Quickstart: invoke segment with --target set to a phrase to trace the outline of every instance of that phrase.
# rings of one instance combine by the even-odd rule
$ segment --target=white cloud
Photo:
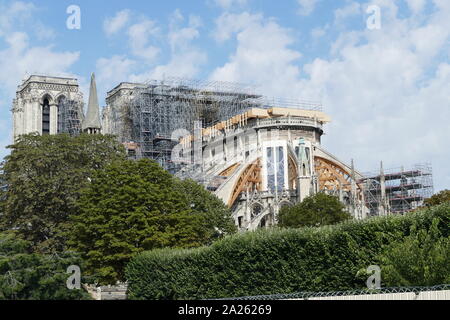
[[[161,50],[155,43],[160,36],[161,31],[156,22],[144,16],[139,17],[139,21],[129,25],[130,21],[137,15],[127,8],[116,13],[114,17],[106,18],[103,23],[103,30],[108,37],[115,35],[119,32],[125,29],[130,52],[134,56],[132,60],[124,55],[115,55],[110,58],[99,58],[97,61],[97,67],[100,79],[104,76],[104,80],[110,83],[119,79],[119,75],[123,79],[129,78],[133,68],[138,61],[147,66],[155,62]],[[117,72],[113,70],[117,68]]]
[[[190,16],[187,25],[183,26],[185,18],[179,10],[175,10],[170,19],[170,29],[167,35],[167,41],[171,47],[170,59],[167,63],[156,66],[147,72],[131,75],[132,81],[140,82],[151,79],[161,79],[167,76],[174,76],[191,78],[196,76],[199,73],[201,66],[207,62],[207,54],[192,43],[201,36],[199,30],[202,25],[201,19],[196,16]]]
[[[172,16],[168,38],[169,43],[173,52],[177,48],[184,48],[189,45],[189,43],[198,38],[200,35],[198,28],[202,25],[200,17],[195,16],[191,16],[189,20],[188,26],[184,27],[178,25],[183,22],[184,18],[179,10],[176,10]]]
[[[14,27],[16,27],[22,23],[30,20],[32,13],[37,8],[31,3],[27,3],[19,1],[14,1],[7,6],[1,3],[0,4],[0,37],[1,37],[12,31]]]
[[[382,30],[342,31],[335,43],[331,46],[328,58],[317,59],[301,67],[299,63],[300,52],[289,48],[294,40],[287,29],[281,27],[271,19],[245,13],[250,19],[241,19],[244,15],[224,15],[219,19],[216,34],[219,39],[236,38],[236,51],[230,56],[229,61],[212,73],[214,79],[258,84],[262,91],[267,94],[323,101],[326,112],[332,116],[333,122],[326,127],[323,145],[337,156],[348,162],[354,157],[358,169],[362,171],[377,169],[380,160],[384,160],[386,167],[405,165],[428,161],[433,162],[436,191],[449,186],[450,176],[448,142],[450,135],[450,102],[449,98],[450,64],[444,60],[436,67],[436,58],[448,53],[448,44],[450,33],[450,6],[448,1],[435,0],[437,10],[426,19],[418,21],[413,16],[398,18],[398,9],[392,1],[374,0],[370,2],[381,6],[383,23]],[[342,21],[351,16],[340,11]]]
[[[446,146],[450,131],[445,119],[450,118],[450,103],[448,97],[450,65],[444,62],[431,74],[435,57],[446,48],[450,35],[448,22],[443,11],[437,13],[430,17],[425,25],[417,26],[414,18],[402,19],[395,18],[397,8],[385,7],[385,26],[379,31],[347,32],[341,35],[341,39],[353,39],[353,41],[340,41],[334,48],[337,56],[329,60],[318,59],[305,67],[306,77],[300,81],[299,91],[313,92],[319,88],[323,88],[326,109],[335,119],[328,129],[329,135],[325,137],[325,144],[331,150],[348,161],[350,152],[357,161],[357,165],[365,170],[376,168],[378,161],[384,159],[388,166],[409,165],[418,162],[433,161],[435,172],[441,173],[434,178],[438,188],[442,188],[445,184],[443,177],[450,175],[445,159],[449,156]]]
[[[193,44],[200,36],[199,29],[203,26],[200,17],[192,15],[186,19],[178,8],[172,14],[169,19],[169,29],[167,33],[163,33],[154,21],[148,19],[144,19],[139,23],[132,25],[127,32],[131,49],[134,57],[129,59],[127,56],[114,56],[110,58],[102,58],[97,60],[97,70],[99,81],[103,80],[108,85],[110,89],[121,81],[144,82],[153,79],[161,79],[168,76],[191,77],[195,77],[199,72],[201,68],[207,61],[207,54]],[[160,42],[169,44],[170,50],[165,63],[156,64],[156,58],[161,58],[159,47],[151,45],[151,39],[157,38]]]
[[[426,4],[426,0],[404,0],[407,2],[408,6],[413,13],[416,14],[423,10]]]
[[[231,81],[236,82],[254,83],[260,86],[264,90],[269,91],[271,95],[286,95],[290,90],[290,82],[294,81],[300,75],[300,70],[294,63],[301,57],[300,53],[288,48],[294,41],[290,34],[290,30],[282,28],[273,19],[265,19],[261,14],[253,15],[245,12],[240,14],[233,14],[225,13],[217,20],[216,33],[219,39],[226,39],[234,35],[237,41],[237,47],[236,51],[230,58],[229,62],[218,68],[212,73],[211,78],[215,80]]]
[[[56,75],[65,75],[69,74],[68,70],[79,58],[80,52],[58,52],[54,51],[52,46],[38,47],[32,47],[29,43],[29,36],[25,33],[19,32],[15,32],[6,37],[7,48],[0,51],[0,70],[3,70],[0,74],[0,83],[9,92],[13,92],[16,87],[21,81],[23,76],[27,73],[49,74]]]
[[[131,11],[127,9],[115,13],[117,14],[113,17],[107,18],[104,21],[103,25],[103,29],[107,36],[111,36],[115,34],[125,27],[129,21],[130,17]]]
[[[37,22],[39,23],[36,23],[34,30],[38,40],[53,40],[56,36],[56,32],[52,29],[48,27],[41,22]]]
[[[14,1],[7,4],[0,3],[0,38],[4,37],[13,32],[28,32],[36,37],[37,40],[46,41],[54,39],[57,33],[51,28],[47,26],[37,19],[35,18],[41,10],[32,3],[19,1]]]
[[[96,76],[97,84],[99,88],[99,93],[105,94],[114,87],[121,82],[129,81],[130,74],[133,69],[137,66],[137,61],[128,58],[124,56],[115,55],[110,58],[101,58],[97,60],[96,65]]]
[[[345,6],[341,8],[336,9],[334,13],[335,19],[335,24],[339,24],[346,19],[350,17],[361,13],[362,12],[361,8],[361,4],[357,2],[350,2]]]
[[[323,37],[326,33],[330,26],[328,24],[323,27],[317,27],[311,30],[310,34],[313,39],[317,39]]]
[[[216,27],[213,32],[213,36],[216,41],[221,42],[229,40],[232,35],[244,29],[253,24],[259,23],[264,17],[260,14],[251,14],[247,12],[242,12],[244,13],[237,14],[223,13],[216,21]]]
[[[128,30],[129,41],[132,53],[136,56],[144,59],[148,62],[152,62],[156,58],[160,51],[161,50],[157,47],[149,44],[150,40],[155,37],[159,34],[159,29],[154,21],[149,19],[145,19],[138,23],[132,25]]]
[[[299,7],[298,13],[301,15],[306,16],[310,15],[314,10],[316,5],[317,4],[319,0],[297,0]]]
[[[248,0],[215,0],[216,5],[217,5],[224,9],[229,9],[232,7],[240,7],[247,4],[248,2]]]
[[[131,81],[143,81],[151,79],[163,79],[168,76],[172,76],[189,78],[193,78],[199,73],[201,65],[203,65],[207,60],[206,54],[200,51],[196,50],[193,50],[182,53],[177,53],[173,54],[168,64],[156,66],[152,71],[146,74],[138,74],[131,76]]]
[[[11,98],[17,86],[21,81],[25,74],[35,73],[60,75],[69,74],[68,70],[79,58],[80,52],[61,52],[55,51],[52,45],[40,46],[33,46],[30,42],[30,35],[24,31],[14,31],[23,27],[27,27],[31,29],[32,35],[36,35],[39,40],[49,40],[55,36],[55,32],[40,21],[34,18],[34,14],[39,10],[34,4],[18,1],[14,1],[7,6],[0,3],[0,41],[4,41],[6,45],[0,52],[0,86],[7,94],[7,99]]]

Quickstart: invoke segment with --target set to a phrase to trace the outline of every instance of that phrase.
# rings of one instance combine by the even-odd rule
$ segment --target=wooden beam
[[[235,171],[241,164],[239,162],[232,165],[220,173],[219,176],[228,177],[232,175]]]
[[[241,193],[247,190],[256,190],[261,191],[261,184],[262,180],[261,175],[261,163],[260,159],[258,159],[248,166],[242,173],[235,184],[234,189],[233,187],[232,195],[229,201],[228,206],[231,208]]]

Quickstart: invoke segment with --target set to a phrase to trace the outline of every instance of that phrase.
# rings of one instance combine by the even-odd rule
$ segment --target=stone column
[[[42,106],[38,99],[37,104],[37,114],[36,119],[37,127],[37,131],[41,136],[42,134]]]
[[[33,104],[32,99],[27,99],[25,102],[24,109],[24,113],[26,118],[25,121],[25,127],[23,131],[23,134],[28,134],[32,132],[33,128],[33,123],[32,114]]]
[[[39,100],[37,99],[33,99],[32,104],[32,111],[33,109],[32,116],[33,120],[32,129],[33,132],[37,132],[40,134],[42,134],[42,129],[40,129],[40,127],[42,128],[42,113],[39,113],[40,107]]]
[[[58,121],[57,116],[58,118],[58,112],[57,105],[54,103],[53,102],[50,106],[50,135],[57,134]]]
[[[24,100],[20,99],[15,103],[15,108],[17,108],[15,112],[14,134],[14,139],[15,139],[20,135],[23,133],[24,127],[24,120],[23,105],[23,101]]]

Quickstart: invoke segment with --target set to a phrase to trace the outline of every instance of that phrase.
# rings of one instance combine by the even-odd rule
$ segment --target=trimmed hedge
[[[377,258],[385,245],[408,236],[413,225],[419,230],[429,228],[434,220],[438,220],[438,227],[444,238],[449,236],[450,203],[404,215],[374,218],[363,221],[353,221],[334,226],[315,228],[262,230],[230,236],[208,247],[186,250],[162,249],[142,253],[131,260],[126,269],[126,277],[129,283],[129,299],[205,299],[276,294],[285,294],[304,291],[338,291],[364,288],[367,275],[358,276],[359,272],[366,269],[369,265],[378,264]]]

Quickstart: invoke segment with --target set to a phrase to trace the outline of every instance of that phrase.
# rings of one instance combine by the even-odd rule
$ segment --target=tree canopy
[[[69,290],[66,286],[66,282],[70,274],[66,273],[68,267],[72,265],[79,265],[82,269],[82,262],[77,254],[68,252],[55,255],[44,255],[32,252],[31,244],[27,241],[20,239],[11,232],[0,233],[0,300],[27,300],[31,299],[36,300],[42,299],[47,300],[71,300],[90,299],[89,295],[84,290],[80,289]]]
[[[229,233],[235,230],[231,220],[231,214],[221,201],[192,181],[180,181],[161,168],[156,162],[148,160],[130,161],[116,161],[95,173],[90,184],[84,189],[79,202],[80,213],[73,216],[74,225],[70,237],[70,244],[77,252],[82,252],[87,264],[87,270],[103,283],[113,283],[119,280],[124,280],[124,267],[131,257],[141,251],[167,247],[188,248],[208,244],[214,239],[225,233]]]
[[[279,218],[279,226],[284,227],[297,228],[307,226],[321,226],[335,224],[347,220],[351,218],[350,214],[345,210],[345,206],[341,203],[337,197],[331,196],[324,193],[318,193],[304,199],[304,201],[295,205],[290,207],[288,206],[283,207],[280,211]]]
[[[400,240],[394,241],[385,247],[382,254],[378,258],[382,267],[382,279],[385,286],[428,286],[449,283],[450,279],[450,237],[443,236],[438,227],[439,219],[434,219],[429,229],[420,229],[420,227],[415,225],[411,227],[410,235]]]
[[[450,202],[450,190],[444,190],[434,195],[430,198],[425,200],[425,205],[428,206],[433,206],[442,204],[446,202]]]
[[[226,207],[222,200],[199,184],[191,179],[182,180],[176,179],[174,186],[177,191],[183,195],[188,205],[194,213],[202,217],[202,226],[204,238],[201,242],[204,245],[209,244],[226,234],[237,232],[237,228],[231,217],[231,213],[228,207]]]
[[[93,135],[82,134],[76,137],[71,137],[67,134],[39,136],[35,134],[21,136],[16,143],[8,147],[11,151],[0,168],[1,179],[4,189],[0,195],[1,206],[0,225],[1,230],[16,230],[26,240],[30,241],[33,247],[40,252],[62,252],[65,247],[65,240],[64,231],[68,229],[69,216],[78,212],[76,205],[81,189],[87,185],[94,171],[99,169],[115,160],[126,158],[124,149],[113,136]]]

